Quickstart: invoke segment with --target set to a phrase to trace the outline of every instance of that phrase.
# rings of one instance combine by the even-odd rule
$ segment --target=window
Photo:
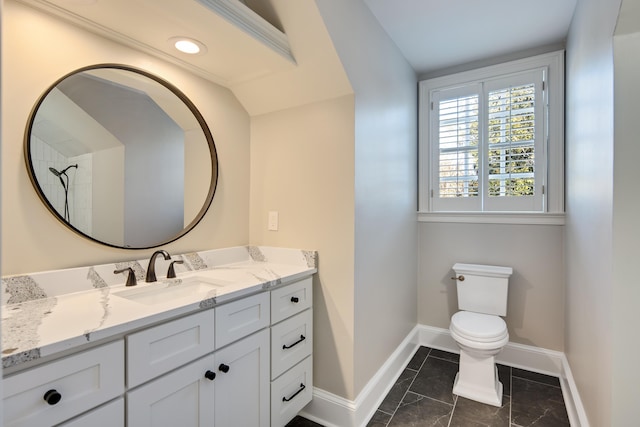
[[[421,82],[420,87],[420,145],[421,149],[420,180],[420,212],[466,212],[483,213],[498,212],[529,213],[562,212],[562,168],[563,159],[562,120],[562,52]]]

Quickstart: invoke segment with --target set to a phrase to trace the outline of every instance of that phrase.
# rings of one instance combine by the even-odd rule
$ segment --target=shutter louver
[[[535,84],[531,84],[514,86],[489,92],[487,101],[488,113],[488,164],[489,184],[488,197],[533,196],[535,187],[534,177],[535,135]]]
[[[478,197],[478,142],[479,130],[478,126],[479,118],[478,103],[479,99],[478,94],[440,101],[438,105],[439,115],[438,137],[439,143],[439,197],[443,198],[462,197]]]

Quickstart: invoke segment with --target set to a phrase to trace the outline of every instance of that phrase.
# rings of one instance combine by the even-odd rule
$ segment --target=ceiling
[[[178,64],[216,83],[229,87],[294,68],[297,64],[293,56],[303,56],[305,52],[291,52],[289,42],[295,45],[296,40],[287,40],[295,32],[281,24],[277,10],[293,6],[276,0],[107,0],[19,0],[57,15],[107,37]],[[520,51],[557,44],[565,40],[577,0],[363,0],[412,66],[418,75],[478,61],[516,53]],[[189,36],[205,44],[208,50],[206,55],[189,56],[175,51],[167,40],[176,36]]]
[[[512,0],[363,0],[415,70],[419,75],[478,61],[512,54],[522,51],[560,43],[566,38],[577,0],[538,0],[534,1]]]
[[[295,61],[290,51],[286,35],[238,0],[18,0],[57,16],[105,37],[180,65],[207,79],[228,87],[234,84],[295,67]],[[186,37],[198,40],[206,46],[206,54],[190,55],[177,51],[169,41],[173,37]]]

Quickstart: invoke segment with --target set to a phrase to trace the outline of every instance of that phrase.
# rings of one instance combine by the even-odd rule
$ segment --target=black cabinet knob
[[[215,372],[211,371],[212,370],[207,370],[204,375],[206,379],[213,381],[214,380],[216,376]]]
[[[295,297],[291,297],[291,302],[293,303],[297,303],[299,302],[299,298],[294,296]]]
[[[46,402],[50,405],[54,405],[58,403],[61,399],[62,397],[60,393],[56,390],[55,389],[51,389],[46,392],[43,397]]]
[[[230,367],[228,365],[224,364],[220,364],[219,369],[221,372],[225,373],[229,372]]]

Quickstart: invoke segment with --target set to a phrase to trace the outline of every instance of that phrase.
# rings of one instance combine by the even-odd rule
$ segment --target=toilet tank
[[[507,308],[508,282],[513,270],[509,267],[456,263],[453,267],[456,277],[458,302],[458,306],[460,310],[470,311],[480,313],[502,316],[506,316]]]

